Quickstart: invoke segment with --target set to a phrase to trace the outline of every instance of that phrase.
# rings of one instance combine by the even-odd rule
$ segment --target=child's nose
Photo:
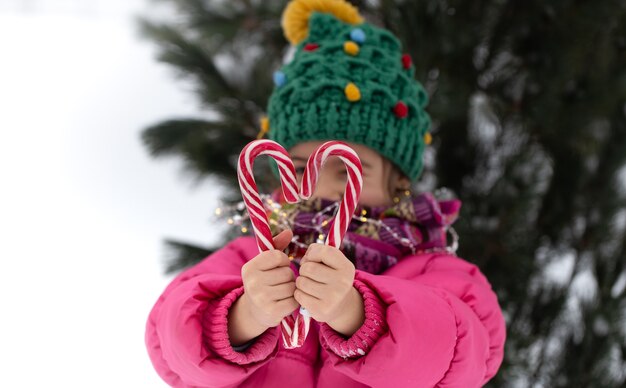
[[[323,198],[338,201],[342,199],[345,188],[347,182],[340,179],[333,179],[330,171],[326,171],[323,169],[318,177],[317,183],[313,190],[312,198]],[[303,174],[298,174],[298,183],[300,187],[302,183]]]
[[[322,198],[329,199],[335,201],[339,201],[343,196],[343,191],[344,191],[346,182],[341,182],[334,180],[328,179],[328,177],[325,178],[321,175],[314,191],[313,198]]]

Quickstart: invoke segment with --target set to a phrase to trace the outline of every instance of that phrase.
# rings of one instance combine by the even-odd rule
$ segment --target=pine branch
[[[232,124],[224,122],[211,122],[202,120],[188,119],[182,120],[169,120],[146,128],[141,135],[143,143],[154,157],[175,156],[182,158],[185,163],[185,171],[197,181],[210,175],[223,180],[224,183],[233,182],[233,176],[236,176],[236,162],[233,158],[243,147],[251,139],[243,137]]]
[[[196,264],[210,255],[220,248],[220,246],[216,246],[209,248],[201,247],[194,245],[170,239],[165,239],[166,251],[167,251],[165,273],[167,275],[179,272],[186,268]]]

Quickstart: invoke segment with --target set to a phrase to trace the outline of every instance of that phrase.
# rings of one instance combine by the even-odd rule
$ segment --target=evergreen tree
[[[433,141],[420,188],[450,187],[464,203],[455,227],[460,237],[459,256],[480,266],[499,297],[507,322],[507,341],[504,363],[489,387],[614,387],[626,385],[626,3],[622,1],[448,0],[380,1],[352,1],[367,20],[394,31],[416,64],[416,76],[428,89],[431,102],[427,108],[433,120]],[[236,173],[236,156],[246,143],[256,138],[272,87],[272,75],[290,51],[279,24],[286,1],[218,0],[169,0],[176,8],[176,19],[163,21],[139,18],[140,32],[159,46],[159,60],[172,66],[178,73],[194,82],[200,103],[217,114],[215,120],[169,119],[144,129],[141,139],[153,157],[173,156],[185,159],[186,169],[198,178],[219,177],[229,203],[241,200]],[[167,271],[177,271],[204,258],[220,246],[204,248],[169,239],[168,246],[173,252]],[[277,184],[264,157],[254,166],[265,172],[255,175],[262,191]],[[224,236],[224,242],[239,233],[233,229]]]

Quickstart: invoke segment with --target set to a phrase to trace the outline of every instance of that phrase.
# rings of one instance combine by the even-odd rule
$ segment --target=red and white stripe
[[[268,219],[253,174],[253,166],[256,156],[267,155],[273,158],[278,164],[283,195],[286,201],[290,203],[295,203],[299,201],[299,197],[306,199],[310,198],[322,167],[329,156],[339,156],[347,167],[348,176],[344,196],[332,223],[325,243],[339,249],[359,199],[362,187],[362,168],[357,153],[346,144],[338,141],[329,141],[324,143],[310,156],[306,166],[302,185],[299,193],[297,189],[297,179],[294,165],[287,151],[279,144],[271,140],[262,139],[249,142],[241,151],[238,162],[238,179],[244,202],[247,208],[260,252],[275,249]],[[295,311],[281,321],[281,332],[285,348],[290,349],[302,346],[307,336],[310,326],[310,315],[302,306],[299,311]]]
[[[267,155],[273,158],[278,164],[283,194],[287,202],[291,203],[295,203],[299,201],[298,195],[296,174],[294,165],[287,151],[279,144],[273,141],[265,139],[253,141],[246,145],[242,150],[239,156],[238,167],[238,179],[244,202],[248,210],[260,252],[263,251],[274,249],[273,240],[265,209],[262,202],[253,174],[253,166],[255,158],[261,155]]]
[[[309,331],[311,317],[302,306],[299,311],[295,311],[290,315],[285,317],[281,322],[281,330],[284,347],[290,349],[300,347],[304,344]]]
[[[348,176],[343,198],[330,227],[325,243],[339,249],[343,238],[346,232],[358,203],[363,185],[362,174],[362,166],[359,158],[355,151],[346,144],[339,141],[328,141],[319,146],[313,154],[309,157],[300,189],[300,197],[304,199],[310,198],[316,185],[318,177],[323,165],[329,156],[338,156],[345,164]]]

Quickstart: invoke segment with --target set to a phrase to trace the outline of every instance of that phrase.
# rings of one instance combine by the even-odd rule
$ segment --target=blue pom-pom
[[[275,71],[273,75],[273,79],[276,86],[279,87],[280,87],[285,84],[286,80],[286,75],[281,71]]]
[[[360,28],[356,28],[352,30],[350,34],[351,40],[361,44],[366,41],[366,36],[364,31]]]

